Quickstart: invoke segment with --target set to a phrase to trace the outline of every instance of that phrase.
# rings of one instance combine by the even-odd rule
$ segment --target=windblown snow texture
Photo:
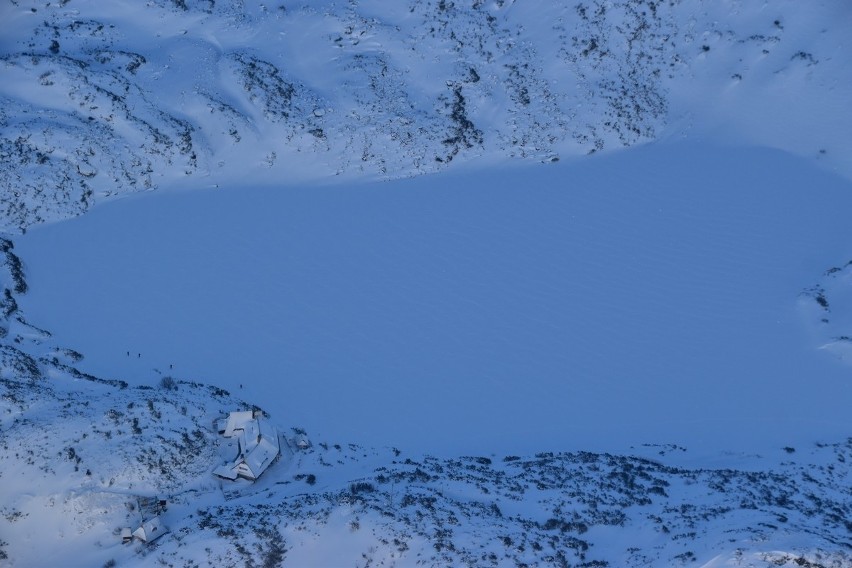
[[[852,173],[845,158],[852,149],[845,85],[852,79],[841,31],[850,28],[852,17],[840,2],[804,8],[799,3],[683,2],[628,0],[536,4],[499,1],[318,2],[269,4],[203,1],[98,2],[78,0],[47,3],[19,0],[0,7],[6,31],[0,44],[0,149],[4,181],[0,186],[0,228],[11,230],[80,214],[104,197],[174,185],[204,187],[236,181],[280,186],[302,180],[363,177],[395,178],[436,171],[467,161],[491,162],[512,157],[545,161],[634,145],[671,135],[719,135],[777,147]]]
[[[847,37],[852,15],[845,2],[593,0],[562,2],[378,0],[261,3],[235,0],[10,0],[0,6],[0,481],[0,563],[13,565],[150,566],[658,566],[852,567],[852,440],[849,436],[852,254],[850,247],[852,55]],[[213,420],[234,409],[261,410],[281,431],[282,457],[255,483],[220,484],[211,473],[221,460]],[[121,544],[120,528],[139,525],[136,497],[165,498],[167,535],[152,543]],[[162,195],[113,200],[159,188]]]

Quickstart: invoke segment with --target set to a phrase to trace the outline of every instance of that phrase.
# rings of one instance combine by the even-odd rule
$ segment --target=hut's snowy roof
[[[255,417],[253,411],[235,411],[230,413],[226,419],[219,422],[219,431],[227,438],[233,437],[239,434],[234,432],[244,428],[246,423],[253,421]]]
[[[246,429],[240,440],[241,448],[241,454],[246,465],[251,472],[254,478],[258,477],[272,462],[279,453],[279,445],[277,431],[272,425],[260,420],[253,420],[251,429]]]
[[[253,412],[249,411],[231,412],[226,420],[220,420],[218,426],[224,437],[238,437],[239,454],[235,460],[221,465],[214,470],[214,474],[224,478],[233,480],[240,476],[252,480],[257,479],[278,455],[280,448],[276,428],[259,417],[255,417]]]
[[[145,542],[153,541],[160,537],[168,531],[162,523],[159,516],[156,516],[143,522],[140,527],[133,532],[133,536]]]

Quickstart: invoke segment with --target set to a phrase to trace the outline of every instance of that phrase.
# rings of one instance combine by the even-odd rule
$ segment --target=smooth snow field
[[[79,218],[34,229],[16,241],[32,289],[21,301],[28,320],[52,331],[60,342],[87,355],[79,368],[100,376],[156,386],[162,374],[219,385],[266,409],[282,425],[302,426],[319,439],[394,446],[443,454],[530,453],[543,450],[622,449],[640,443],[675,443],[700,451],[759,449],[848,436],[852,403],[852,369],[821,349],[801,310],[800,294],[829,268],[852,259],[852,183],[777,151],[684,144],[658,144],[577,162],[426,177],[371,185],[171,191],[108,203]]]

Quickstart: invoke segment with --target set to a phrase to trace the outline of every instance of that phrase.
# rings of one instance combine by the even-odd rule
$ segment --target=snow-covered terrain
[[[158,187],[259,184],[274,185],[352,177],[401,177],[436,171],[473,157],[489,163],[516,156],[536,161],[625,147],[667,136],[706,135],[783,149],[852,175],[848,86],[852,81],[847,30],[852,28],[852,14],[845,2],[604,0],[539,3],[502,0],[455,2],[444,0],[377,1],[255,2],[202,0],[44,1],[13,0],[0,7],[4,32],[0,38],[0,104],[3,228],[10,229],[78,214],[105,197]]]
[[[104,377],[117,372],[135,384],[155,384],[162,374],[213,382],[325,437],[441,453],[508,452],[518,454],[573,447],[612,451],[649,441],[674,443],[703,451],[763,449],[848,434],[852,386],[848,369],[815,348],[807,306],[798,306],[798,295],[839,258],[848,259],[852,184],[775,151],[661,144],[571,163],[455,175],[443,174],[371,185],[275,191],[245,188],[163,194],[103,206],[78,219],[33,230],[16,243],[27,263],[31,291],[18,302],[28,315],[86,356],[79,369]]]
[[[852,114],[851,11],[844,2],[603,0],[542,3],[495,0],[258,2],[214,0],[11,0],[0,7],[0,337],[0,562],[18,566],[410,566],[852,566],[852,433],[848,410],[852,404],[852,228]],[[229,410],[261,408],[282,433],[282,455],[256,484],[221,482],[211,472],[222,459],[213,421]],[[121,544],[120,529],[140,523],[137,497],[165,498],[167,535],[152,543]]]

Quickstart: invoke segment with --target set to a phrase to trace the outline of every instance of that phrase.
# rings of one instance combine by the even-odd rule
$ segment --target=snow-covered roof
[[[235,431],[243,429],[245,424],[253,420],[254,418],[254,412],[249,410],[250,411],[236,411],[229,413],[228,417],[223,421],[220,421],[219,426],[220,432],[224,432],[222,436],[230,438],[236,436]]]
[[[133,532],[133,536],[144,542],[148,542],[153,541],[159,538],[168,531],[161,521],[159,515],[143,522],[140,527]]]
[[[279,453],[279,442],[276,428],[264,421],[253,420],[251,429],[246,429],[240,441],[241,447],[241,454],[246,465],[255,478],[259,476],[272,462]]]
[[[278,455],[280,450],[277,429],[259,416],[255,417],[252,411],[230,412],[226,420],[219,420],[218,427],[225,438],[237,437],[239,453],[235,459],[219,466],[214,470],[214,474],[227,479],[234,480],[238,477],[242,477],[252,480],[257,479],[271,464]]]

